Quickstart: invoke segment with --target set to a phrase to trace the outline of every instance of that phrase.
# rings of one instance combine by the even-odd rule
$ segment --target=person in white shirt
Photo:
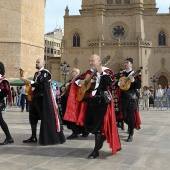
[[[149,107],[149,97],[151,93],[146,85],[145,87],[144,85],[142,93],[143,103],[143,111],[146,107],[148,111]]]
[[[158,85],[158,87],[155,94],[156,94],[156,98],[157,102],[156,101],[157,111],[159,110],[159,103],[162,111],[163,109],[163,102],[162,101],[164,93],[164,88],[163,90],[161,85]]]

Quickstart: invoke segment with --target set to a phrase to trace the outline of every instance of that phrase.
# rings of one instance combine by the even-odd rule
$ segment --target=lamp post
[[[155,76],[152,76],[150,79],[153,84],[154,88],[154,98],[155,100],[155,95],[156,85],[157,83],[159,78]]]
[[[70,66],[65,60],[64,62],[60,64],[60,68],[62,71],[62,76],[64,80],[64,85],[66,82],[66,80],[69,73],[70,67]]]

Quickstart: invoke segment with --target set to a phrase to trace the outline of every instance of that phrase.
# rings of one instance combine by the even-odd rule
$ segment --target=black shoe
[[[89,133],[84,131],[82,134],[82,137],[86,137],[90,134]]]
[[[121,130],[124,130],[124,124],[125,123],[121,122]]]
[[[3,143],[0,143],[0,145],[5,145],[14,143],[14,141],[12,137],[9,139],[6,138]]]
[[[26,140],[23,140],[23,143],[37,143],[37,138],[32,138],[32,137]]]
[[[97,151],[93,151],[88,157],[88,159],[94,159],[99,156],[99,152]]]
[[[73,133],[71,135],[66,138],[69,139],[73,139],[78,138],[78,135]]]
[[[120,127],[120,122],[117,122],[117,127],[120,128],[121,126]]]
[[[127,141],[128,142],[132,142],[133,140],[133,136],[131,135],[129,135]]]
[[[120,149],[117,149],[117,152],[122,150],[122,148],[118,148]]]

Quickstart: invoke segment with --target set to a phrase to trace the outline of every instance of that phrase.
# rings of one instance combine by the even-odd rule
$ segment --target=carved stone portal
[[[113,62],[123,62],[123,50],[121,48],[117,48],[116,51],[115,56],[113,60],[115,61]]]

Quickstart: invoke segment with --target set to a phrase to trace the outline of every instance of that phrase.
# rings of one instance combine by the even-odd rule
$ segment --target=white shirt
[[[143,92],[143,96],[145,96],[150,97],[148,96],[152,93],[148,90],[144,90]]]
[[[98,88],[98,87],[100,83],[101,76],[99,72],[97,72],[96,75],[96,80],[91,79],[91,82],[96,82],[95,87],[94,89]],[[103,71],[110,68],[104,67],[102,67],[103,75],[106,75],[107,73]],[[78,80],[76,80],[75,82],[78,86],[82,86],[79,84],[80,79]],[[94,96],[96,94],[97,90],[93,90],[95,91],[92,91],[92,96]],[[89,69],[93,72],[95,71],[93,69]]]
[[[156,92],[156,97],[163,97],[164,91],[164,89],[157,89]]]
[[[26,86],[24,86],[26,85],[22,86],[21,91],[21,95],[24,94],[25,95],[29,95],[25,92]]]

